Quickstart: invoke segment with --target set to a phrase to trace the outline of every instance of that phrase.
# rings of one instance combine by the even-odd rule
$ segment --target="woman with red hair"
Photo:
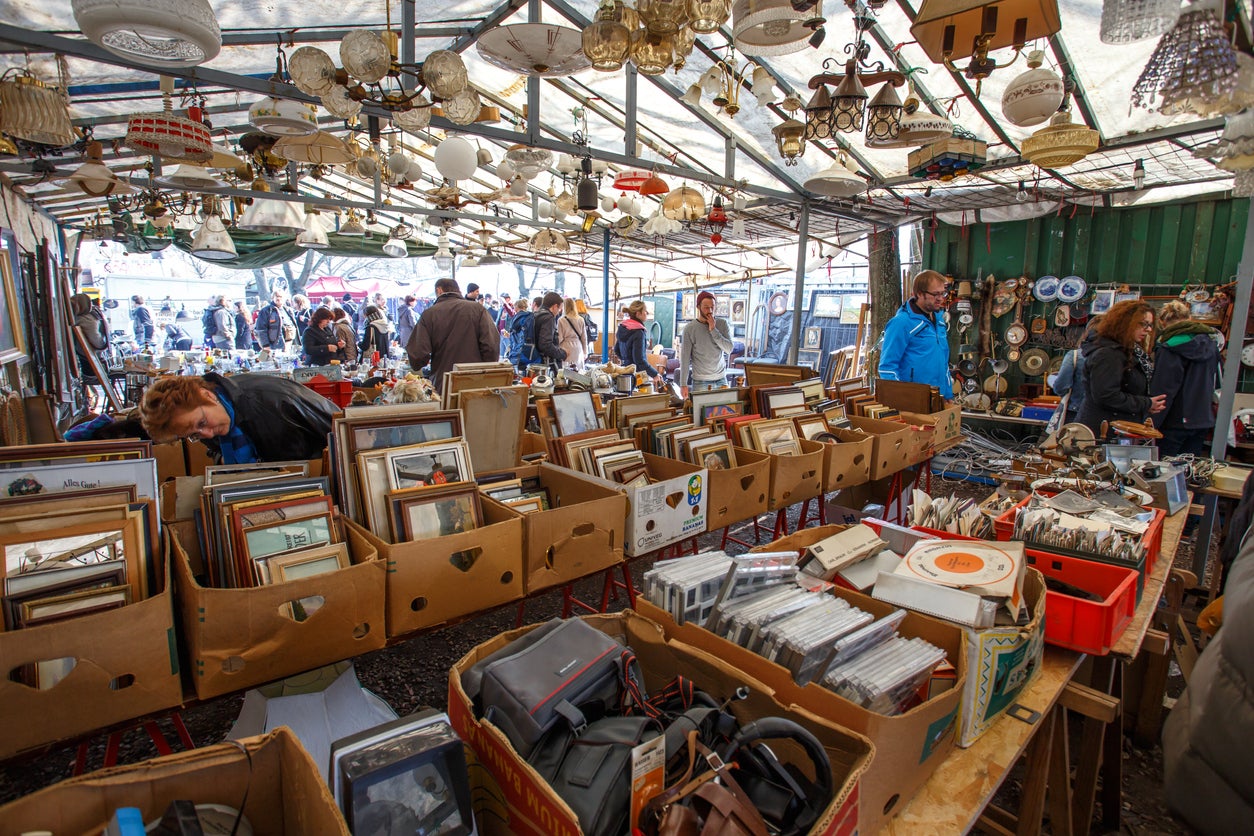
[[[1138,300],[1128,300],[1114,305],[1084,341],[1081,351],[1086,371],[1087,393],[1076,419],[1100,436],[1102,423],[1117,421],[1143,422],[1149,416],[1165,410],[1165,397],[1161,395],[1151,397],[1148,386],[1153,374],[1153,364],[1146,350],[1154,328],[1154,310],[1149,304]]]

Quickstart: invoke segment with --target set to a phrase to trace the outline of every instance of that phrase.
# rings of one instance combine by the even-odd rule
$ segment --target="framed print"
[[[468,447],[464,441],[446,442],[389,450],[385,455],[387,483],[392,490],[473,480]]]
[[[861,314],[862,306],[868,302],[868,297],[864,294],[852,294],[842,297],[842,309],[839,318],[840,324],[858,324]]]
[[[0,469],[13,469],[31,466],[43,466],[130,460],[152,457],[152,442],[128,439],[115,441],[95,441],[24,445],[0,448]]]
[[[745,325],[747,317],[747,300],[741,299],[734,299],[731,303],[729,319],[729,323],[733,325]]]
[[[801,451],[799,440],[795,439],[781,439],[770,443],[767,448],[766,452],[773,455],[799,455]]]
[[[807,350],[799,350],[796,362],[800,365],[805,365],[810,367],[816,369],[821,355],[819,351]]]
[[[770,452],[770,446],[782,441],[797,441],[796,428],[791,418],[780,418],[755,422],[747,428],[754,443],[754,448],[762,452]]]
[[[744,406],[740,401],[734,403],[705,405],[701,407],[700,416],[700,423],[704,425],[729,417],[742,415]]]
[[[824,330],[820,327],[807,327],[804,332],[804,337],[802,347],[807,350],[820,350],[822,342],[822,332]]]
[[[155,458],[25,467],[10,471],[0,476],[0,496],[15,496],[51,492],[69,493],[102,487],[135,485],[138,499],[157,499],[157,479]]]
[[[439,491],[431,495],[420,494],[395,500],[399,506],[402,540],[415,541],[450,535],[472,530],[482,525],[482,515],[477,490],[473,485],[464,489],[452,492]]]
[[[815,292],[812,297],[810,308],[811,316],[818,318],[825,318],[840,319],[843,311],[843,296],[833,292]]]
[[[530,513],[544,510],[541,498],[536,496],[529,496],[527,497],[519,497],[503,502],[514,510],[520,513]]]
[[[690,396],[692,407],[693,425],[698,426],[704,422],[703,411],[708,406],[735,404],[741,411],[736,414],[743,414],[743,404],[741,400],[741,392],[736,389],[723,389],[707,390],[699,392],[691,392]]]
[[[1116,292],[1114,289],[1095,289],[1093,300],[1090,309],[1090,314],[1095,315],[1104,314],[1109,311],[1115,302]]]
[[[0,542],[4,555],[3,573],[6,579],[21,575],[103,563],[119,559],[124,561],[127,582],[134,585],[139,601],[147,597],[146,559],[141,542],[141,519],[136,515],[125,520],[88,523],[38,532],[14,532],[0,536]]]
[[[591,391],[577,391],[551,395],[551,404],[560,437],[594,431],[603,428],[598,416]]]
[[[1141,294],[1139,290],[1122,290],[1115,292],[1112,303],[1117,304],[1124,301],[1133,301],[1141,299]]]
[[[720,294],[715,296],[715,316],[727,319],[730,315],[730,311],[731,297],[728,295]]]
[[[23,327],[18,302],[15,278],[18,269],[16,261],[16,240],[9,234],[5,234],[0,246],[0,313],[0,363],[7,363],[24,357],[26,353],[23,336]]]
[[[700,448],[697,454],[699,458],[694,463],[709,470],[725,470],[734,468],[736,464],[733,449],[730,440],[723,439],[720,443],[710,445]]]
[[[328,545],[335,542],[334,528],[330,516],[324,514],[293,520],[287,520],[245,530],[243,536],[243,545],[249,559],[255,561],[279,554],[307,549],[316,546]]]
[[[35,572],[6,579],[4,602],[4,625],[7,630],[17,629],[21,621],[21,605],[26,602],[51,598],[76,592],[113,587],[125,586],[125,561],[120,558],[97,564],[82,565],[58,570]]]
[[[339,464],[336,470],[342,504],[350,514],[365,513],[359,496],[360,486],[352,467],[358,452],[390,447],[409,446],[462,437],[463,431],[460,410],[426,410],[423,404],[400,405],[347,408],[344,417],[334,419],[332,432],[334,460]]]
[[[323,547],[309,549],[294,553],[274,556],[265,561],[268,571],[269,583],[278,584],[329,573],[350,566],[350,560],[346,544],[339,543]]]
[[[686,320],[693,320],[696,316],[696,305],[695,300],[696,296],[696,292],[686,292],[682,294],[681,305],[681,319]]]
[[[85,590],[64,595],[24,602],[21,606],[19,628],[26,628],[124,606],[131,602],[131,590],[129,586],[119,586]]]
[[[797,417],[793,419],[795,423],[800,437],[807,440],[813,440],[815,435],[829,431],[829,426],[827,421],[822,415],[809,415],[811,416]]]

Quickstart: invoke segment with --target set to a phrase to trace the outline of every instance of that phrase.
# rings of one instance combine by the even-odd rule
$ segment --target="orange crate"
[[[317,375],[308,381],[304,385],[331,401],[341,408],[348,406],[352,402],[353,388],[350,381],[331,381],[321,375]]]
[[[1046,642],[1088,654],[1106,655],[1133,617],[1137,604],[1137,573],[1134,569],[1061,555],[1032,550],[1027,550],[1028,563],[1046,576],[1103,597],[1099,603],[1052,590],[1046,591]]]

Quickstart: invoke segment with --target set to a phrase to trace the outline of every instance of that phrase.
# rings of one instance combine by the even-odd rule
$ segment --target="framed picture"
[[[827,420],[821,415],[809,415],[807,416],[799,416],[794,419],[800,437],[807,440],[813,440],[815,436],[829,430],[829,426]]]
[[[478,499],[478,489],[474,485],[455,491],[421,492],[411,496],[395,499],[401,528],[400,533],[402,541],[415,541],[450,535],[472,530],[482,525],[482,514]]]
[[[330,515],[320,514],[303,518],[256,526],[243,532],[243,545],[249,559],[254,562],[280,554],[308,549],[313,547],[333,544],[336,540]]]
[[[827,318],[840,319],[843,311],[843,296],[833,292],[816,292],[812,297],[810,309],[811,316],[818,318]]]
[[[110,609],[121,607],[131,602],[131,590],[129,585],[85,590],[54,597],[35,600],[22,603],[20,610],[19,627],[26,628]]]
[[[157,499],[157,479],[155,458],[37,466],[10,471],[0,477],[0,495],[15,496],[49,492],[70,493],[85,489],[92,489],[101,487],[135,485],[138,499]]]
[[[18,301],[15,279],[18,269],[16,258],[16,240],[10,233],[6,233],[0,243],[0,282],[2,289],[0,296],[0,343],[0,363],[7,363],[24,357],[26,353],[23,337],[23,330]]]
[[[820,351],[808,350],[799,350],[797,358],[798,364],[808,366],[817,369],[817,365],[821,356]]]
[[[696,318],[696,292],[686,292],[682,294],[681,303],[681,320],[691,320]]]
[[[770,443],[767,447],[766,452],[772,455],[799,455],[801,451],[800,445],[798,440],[794,438],[792,439],[781,439]]]
[[[860,318],[862,306],[867,303],[868,299],[865,294],[853,294],[842,297],[842,310],[839,318],[840,324],[858,324]]]
[[[329,573],[350,566],[350,561],[346,544],[338,543],[319,548],[312,548],[289,554],[273,556],[266,561],[270,583],[283,583]]]
[[[528,496],[526,497],[519,497],[503,502],[514,510],[520,513],[530,513],[544,510],[542,497],[536,496]]]
[[[1090,314],[1095,315],[1104,314],[1109,311],[1115,302],[1116,291],[1113,289],[1095,289],[1093,300],[1090,309]]]
[[[393,490],[471,480],[473,476],[468,449],[464,440],[402,448],[389,451],[385,454],[387,481],[388,487]]]
[[[777,418],[779,419],[761,420],[749,425],[748,429],[755,448],[761,452],[770,452],[769,448],[774,444],[781,441],[797,441],[796,428],[791,418]]]
[[[730,295],[720,294],[715,296],[715,316],[727,319],[730,315],[730,309],[731,299]]]
[[[332,432],[334,457],[339,466],[334,468],[343,505],[350,514],[364,513],[365,509],[360,498],[361,485],[352,466],[358,453],[362,451],[414,445],[459,438],[463,433],[460,410],[424,411],[422,403],[387,406],[371,406],[362,414],[350,407],[343,418],[334,419]]]
[[[694,463],[709,470],[725,470],[734,468],[736,464],[734,454],[730,440],[722,440],[721,442],[699,448],[695,455],[699,458]]]
[[[87,590],[124,586],[126,573],[125,560],[118,558],[101,563],[83,565],[52,571],[34,572],[5,579],[4,614],[5,630],[17,629],[21,620],[21,604],[28,602],[50,598]]]
[[[1124,301],[1133,301],[1141,299],[1141,294],[1139,290],[1123,290],[1115,292],[1113,302],[1117,304]]]
[[[588,391],[578,391],[554,395],[550,399],[559,435],[566,436],[598,430],[603,428],[593,401],[592,393]]]
[[[822,327],[811,327],[805,329],[802,347],[807,350],[820,350],[822,342]]]
[[[741,299],[736,299],[731,302],[729,319],[729,323],[733,325],[745,325],[747,317],[747,300]]]

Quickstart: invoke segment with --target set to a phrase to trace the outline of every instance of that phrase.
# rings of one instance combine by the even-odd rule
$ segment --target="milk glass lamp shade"
[[[718,30],[731,17],[731,9],[730,0],[687,0],[686,7],[688,19],[688,25],[695,34],[709,34]]]
[[[805,12],[796,11],[789,0],[734,0],[732,17],[734,44],[741,53],[748,56],[770,56],[790,54],[804,49],[813,32],[804,26],[805,22],[814,17],[822,17],[822,2]]]
[[[210,214],[192,239],[191,253],[199,258],[211,260],[228,260],[236,257],[238,253],[235,245],[220,216]]]
[[[361,82],[370,83],[379,82],[389,71],[392,58],[388,45],[378,33],[368,30],[355,30],[348,33],[341,42],[339,52],[342,66],[349,75]]]
[[[94,140],[88,143],[86,150],[87,161],[76,170],[68,179],[88,196],[99,197],[117,193],[129,193],[134,191],[133,187],[118,178],[102,161],[103,146]]]
[[[910,31],[929,58],[936,63],[942,63],[947,53],[954,58],[973,53],[974,40],[981,35],[991,35],[986,48],[992,51],[1047,37],[1060,32],[1061,24],[1057,0],[924,0]]]
[[[662,212],[669,219],[682,221],[692,221],[703,217],[706,213],[704,200],[699,192],[691,187],[684,185],[670,192],[663,201]]]
[[[593,20],[581,33],[581,41],[582,51],[595,70],[602,72],[614,72],[621,69],[630,52],[631,42],[631,31],[620,20],[613,3],[602,3]]]
[[[449,50],[438,50],[429,54],[422,64],[422,79],[432,94],[441,99],[447,99],[464,89],[468,83],[466,67],[460,55]]]
[[[213,176],[205,166],[191,163],[183,163],[175,168],[169,173],[156,178],[158,185],[189,191],[197,191],[225,187],[225,182]]]
[[[438,240],[438,245],[433,257],[437,269],[444,271],[448,271],[452,269],[454,260],[453,254],[449,246],[449,240],[446,233],[442,233]]]
[[[475,43],[483,59],[493,65],[518,74],[551,77],[567,76],[588,68],[592,63],[583,51],[582,32],[573,28],[547,23],[518,23],[495,27],[482,34]]]
[[[1040,50],[1034,50],[1028,56],[1028,69],[1014,78],[1003,92],[1001,104],[1003,114],[1012,124],[1022,127],[1031,127],[1042,123],[1051,118],[1061,105],[1065,94],[1064,82],[1055,72],[1043,66],[1045,54]]]
[[[131,59],[138,59],[150,65],[173,68],[194,66],[213,59],[220,52],[222,41],[219,26],[209,0],[72,0],[72,11],[79,28],[88,40],[117,55]]]
[[[1179,0],[1104,0],[1100,28],[1100,41],[1110,44],[1124,44],[1159,36],[1173,27],[1181,14],[1182,4]]]
[[[450,180],[463,180],[472,178],[478,166],[476,150],[471,143],[460,137],[447,137],[436,149],[434,155],[434,162],[439,173],[444,177]]]
[[[1175,26],[1162,37],[1133,88],[1132,105],[1150,110],[1165,108],[1183,100],[1195,98],[1215,98],[1229,95],[1237,87],[1238,65],[1235,51],[1214,8],[1204,7],[1183,13]]]
[[[842,155],[840,160],[821,172],[806,180],[804,186],[807,190],[823,196],[839,198],[848,198],[866,191],[869,183],[849,168]]]
[[[347,213],[346,221],[339,227],[338,234],[342,236],[357,237],[364,237],[366,230],[355,210],[350,208]]]
[[[947,138],[953,134],[953,123],[948,118],[920,110],[903,117],[896,140],[874,141],[868,138],[867,147],[909,147],[926,145]]]
[[[257,129],[273,136],[301,136],[313,134],[318,131],[316,106],[310,104],[272,97],[264,97],[252,105],[249,110],[249,123]]]
[[[273,234],[297,235],[304,231],[304,221],[296,205],[288,201],[255,197],[253,204],[249,206],[239,220],[238,225],[240,229]]]
[[[474,122],[478,116],[481,109],[481,102],[478,92],[468,86],[457,93],[445,100],[442,104],[444,115],[451,122],[457,125],[468,125]]]
[[[295,86],[301,91],[313,96],[321,96],[329,92],[335,84],[336,68],[334,62],[328,54],[319,48],[311,46],[302,46],[294,51],[288,59],[288,72]]]
[[[297,246],[306,249],[326,249],[329,245],[327,233],[320,216],[317,212],[306,211],[303,230],[297,237],[295,242]]]

